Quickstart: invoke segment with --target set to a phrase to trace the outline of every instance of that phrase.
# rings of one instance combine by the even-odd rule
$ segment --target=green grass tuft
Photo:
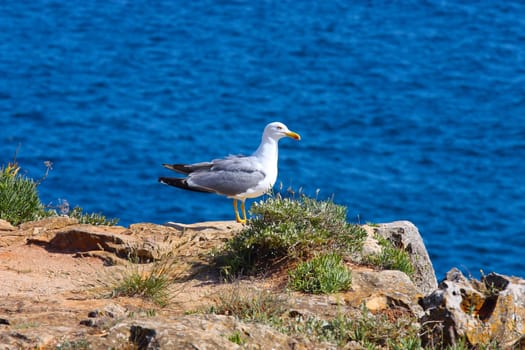
[[[409,255],[404,249],[395,247],[392,242],[381,236],[375,236],[382,249],[380,254],[367,257],[365,261],[382,269],[399,270],[412,277],[415,271],[415,269],[410,259]]]
[[[283,300],[274,294],[267,291],[261,291],[253,289],[240,288],[236,287],[229,290],[223,291],[218,294],[214,297],[214,305],[208,309],[209,313],[224,315],[233,316],[241,320],[260,322],[270,324],[279,321],[285,309],[285,304]]]
[[[314,315],[306,316],[299,313],[292,317],[286,317],[287,311],[291,306],[287,304],[286,300],[266,291],[241,288],[237,286],[228,291],[223,291],[215,297],[215,304],[207,311],[211,313],[233,316],[241,320],[266,324],[278,330],[284,334],[299,338],[306,338],[315,343],[332,343],[341,348],[353,341],[366,349],[392,349],[417,350],[422,349],[417,319],[408,313],[404,313],[388,316],[384,314],[374,315],[363,305],[357,313],[353,312],[349,314],[338,313],[335,317],[326,319]],[[238,338],[232,336],[231,342]]]
[[[67,215],[72,218],[76,218],[81,224],[102,225],[113,226],[117,224],[119,220],[118,218],[114,218],[108,219],[103,215],[99,213],[84,213],[81,207],[75,206]]]
[[[234,332],[229,336],[228,335],[228,340],[236,344],[241,345],[245,344],[246,342],[246,341],[243,336],[242,336],[240,331],[237,330]]]
[[[6,220],[15,226],[25,222],[37,220],[46,217],[58,215],[52,206],[50,209],[42,204],[38,194],[38,185],[47,177],[48,173],[52,168],[51,162],[45,162],[47,169],[43,177],[38,181],[20,175],[20,166],[15,161],[0,169],[0,219]],[[96,225],[107,225],[111,226],[118,223],[118,219],[108,219],[100,213],[83,213],[82,208],[77,206],[73,210],[69,212],[69,204],[64,200],[62,204],[59,208],[62,214],[67,214],[71,217],[78,219],[80,223]]]
[[[20,167],[16,163],[0,168],[0,219],[4,219],[14,225],[18,225],[24,222],[35,220],[48,215],[44,207],[39,198],[37,189],[38,183],[31,179],[19,174]]]
[[[341,255],[334,253],[328,253],[316,257],[309,261],[301,263],[293,270],[289,272],[290,279],[288,285],[291,289],[308,293],[319,294],[331,293],[348,290],[351,284],[351,273],[346,267],[343,262]]]
[[[128,296],[129,297],[138,297],[149,300],[162,307],[167,306],[171,300],[170,289],[174,282],[178,276],[174,274],[174,266],[176,262],[171,256],[165,256],[161,260],[148,264],[138,264],[137,258],[134,264],[132,261],[127,268],[119,276],[115,276],[113,285],[111,287],[110,297]]]
[[[56,345],[55,350],[87,350],[92,349],[91,345],[88,340],[87,340],[83,338],[82,339],[72,340],[67,340],[60,343]]]
[[[243,274],[254,274],[287,261],[297,261],[306,260],[322,252],[336,251],[344,255],[353,253],[361,250],[366,233],[360,226],[350,224],[346,222],[346,207],[335,204],[331,201],[320,201],[302,195],[299,199],[285,198],[278,194],[263,201],[257,202],[252,205],[251,212],[255,216],[241,232],[226,243],[224,251],[220,253],[216,259],[217,264],[226,276],[233,277]]]
[[[393,320],[390,319],[384,315],[375,315],[369,312],[367,308],[363,306],[359,314],[349,315],[339,314],[330,319],[322,319],[312,316],[305,318],[302,315],[290,321],[281,328],[283,332],[293,335],[302,335],[316,342],[326,342],[335,343],[342,348],[351,341],[355,342],[365,349],[397,349],[412,350],[421,349],[421,342],[418,335],[418,327],[415,319],[408,316],[402,315]]]
[[[113,292],[114,297],[120,296],[141,297],[152,300],[152,301],[161,306],[167,305],[167,298],[166,289],[169,285],[169,281],[161,276],[149,274],[143,274],[137,271],[125,277],[118,286],[116,286]]]

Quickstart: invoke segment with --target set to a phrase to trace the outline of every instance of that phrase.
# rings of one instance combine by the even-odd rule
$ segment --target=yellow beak
[[[291,138],[296,140],[300,140],[301,138],[302,137],[298,134],[294,132],[290,131],[289,132],[285,132],[285,135]]]

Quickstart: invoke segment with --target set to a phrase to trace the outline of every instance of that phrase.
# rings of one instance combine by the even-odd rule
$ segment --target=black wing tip
[[[163,167],[179,173],[186,174],[188,174],[192,172],[193,170],[185,164],[174,164],[162,163]]]
[[[158,180],[159,183],[163,183],[164,184],[178,187],[182,187],[187,186],[184,181],[184,179],[176,178],[163,177],[159,177]]]
[[[164,163],[161,165],[165,168],[173,170],[174,166],[173,164]]]
[[[189,186],[185,179],[181,178],[180,178],[159,177],[157,182],[171,186],[177,187],[183,189],[196,192],[201,192],[208,193],[213,192],[213,191],[203,188],[197,187],[193,187]]]

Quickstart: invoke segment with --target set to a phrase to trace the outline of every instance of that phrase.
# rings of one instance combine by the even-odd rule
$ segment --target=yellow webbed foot
[[[245,202],[244,199],[241,203],[241,208],[243,216],[242,218],[241,218],[238,211],[237,200],[238,199],[234,199],[233,202],[234,210],[236,218],[236,222],[245,225],[247,222],[246,214],[245,209]]]

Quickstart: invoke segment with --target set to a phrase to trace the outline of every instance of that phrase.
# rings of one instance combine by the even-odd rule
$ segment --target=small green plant
[[[19,174],[20,168],[16,162],[0,168],[0,219],[4,219],[14,225],[18,225],[24,222],[35,220],[48,215],[44,207],[39,198],[37,189],[38,183],[31,179]]]
[[[405,273],[410,277],[414,274],[415,270],[414,266],[411,261],[408,253],[404,249],[395,247],[392,242],[381,236],[375,236],[382,249],[380,254],[367,257],[366,262],[367,262],[382,269],[386,269],[399,270]]]
[[[75,206],[68,214],[69,217],[76,218],[81,224],[102,225],[113,226],[117,224],[119,220],[118,218],[114,218],[108,219],[103,215],[99,213],[84,213],[82,207]]]
[[[155,309],[148,309],[144,310],[146,316],[149,317],[155,317],[157,314],[157,310]]]
[[[494,338],[481,341],[474,345],[470,343],[466,335],[457,335],[449,333],[447,329],[443,326],[443,322],[427,324],[423,323],[420,335],[425,349],[432,350],[436,349],[451,350],[489,350],[512,349],[522,349],[519,341],[513,345],[502,346],[502,334],[495,335]]]
[[[374,315],[369,312],[367,308],[363,306],[358,314],[351,315],[339,314],[334,318],[325,320],[312,316],[305,319],[300,316],[282,327],[283,332],[293,335],[302,335],[316,342],[332,342],[342,347],[351,341],[357,342],[362,347],[368,349],[388,348],[389,349],[405,349],[412,350],[421,349],[421,343],[419,342],[418,329],[415,325],[415,319],[406,315],[399,315],[395,320],[391,320],[385,315]],[[403,348],[403,344],[408,346]]]
[[[52,163],[48,161],[44,162],[47,169],[43,177],[37,181],[26,177],[20,174],[20,168],[15,158],[15,161],[0,169],[0,219],[4,219],[14,225],[18,225],[25,222],[36,220],[51,216],[57,215],[56,208],[51,207],[50,209],[42,204],[38,194],[38,185],[47,177],[49,172],[52,168]],[[83,209],[77,206],[73,210],[69,211],[69,205],[67,201],[63,201],[59,207],[61,214],[67,214],[71,217],[78,219],[80,223],[96,225],[108,225],[110,226],[118,224],[118,219],[108,219],[100,213],[83,213]]]
[[[361,250],[366,233],[360,226],[350,224],[346,222],[346,208],[335,204],[331,201],[319,201],[303,195],[299,198],[284,198],[279,194],[264,200],[253,204],[251,210],[255,216],[241,232],[226,243],[224,251],[217,256],[216,262],[225,276],[234,277],[240,274],[251,274],[263,271],[269,267],[275,266],[281,263],[308,259],[319,253],[330,251],[336,251],[346,255]]]
[[[467,350],[471,349],[468,342],[465,337],[459,337],[459,339],[452,345],[447,345],[445,348],[445,350]]]
[[[87,350],[92,348],[90,343],[85,339],[80,339],[78,340],[67,340],[63,342],[56,345],[55,350]]]
[[[168,305],[170,299],[170,288],[177,277],[173,272],[174,260],[170,257],[165,257],[160,260],[149,264],[139,264],[130,262],[130,265],[117,278],[110,294],[111,297],[125,296],[134,297],[139,297],[150,300],[162,307]]]
[[[167,298],[166,289],[169,283],[164,277],[153,274],[143,273],[136,271],[123,279],[121,283],[114,289],[113,294],[114,297],[121,296],[129,296],[134,297],[136,296],[150,299],[161,306],[167,305]]]
[[[272,293],[265,291],[261,291],[253,289],[245,289],[236,287],[222,292],[215,296],[214,304],[207,312],[215,314],[234,316],[241,320],[267,323],[278,322],[285,309],[285,304],[283,300]]]
[[[236,344],[241,345],[245,344],[246,342],[246,341],[239,331],[237,330],[229,336],[228,335],[228,340]]]
[[[24,329],[37,328],[41,326],[41,323],[40,323],[36,321],[26,321],[28,322],[19,323],[14,325],[14,328],[17,329]]]
[[[291,289],[308,293],[321,294],[332,293],[348,289],[351,284],[351,273],[343,263],[341,255],[336,253],[321,254],[309,261],[301,263],[293,270],[289,272],[290,279],[288,285]]]
[[[285,300],[272,293],[253,289],[244,289],[237,286],[217,294],[213,306],[208,309],[209,313],[233,316],[244,321],[258,322],[269,325],[283,333],[300,337],[305,337],[314,342],[332,342],[342,347],[351,341],[355,341],[365,348],[370,349],[386,348],[390,349],[417,350],[422,349],[418,332],[419,330],[417,320],[408,314],[401,314],[391,317],[382,314],[374,315],[363,305],[359,314],[339,314],[335,317],[327,320],[311,316],[305,318],[300,314],[295,318],[283,317],[288,307]],[[242,336],[234,333],[227,339],[240,345],[236,340],[243,340]]]
[[[392,350],[418,350],[422,349],[422,343],[420,337],[416,334],[409,334],[404,337],[400,337],[400,339],[392,340],[387,340],[387,343]]]

